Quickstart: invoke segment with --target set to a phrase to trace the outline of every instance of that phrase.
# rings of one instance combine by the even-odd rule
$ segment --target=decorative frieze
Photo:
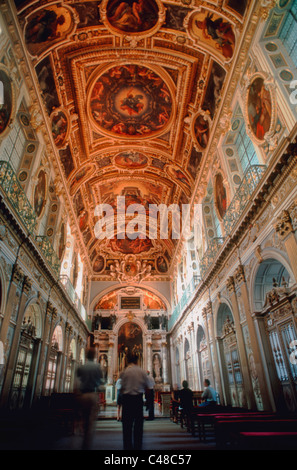
[[[281,215],[278,219],[277,223],[275,225],[275,229],[281,239],[285,239],[293,230],[293,228],[291,218],[288,210],[284,210]]]

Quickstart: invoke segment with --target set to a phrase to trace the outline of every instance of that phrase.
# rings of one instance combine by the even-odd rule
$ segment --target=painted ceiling
[[[166,277],[177,250],[178,240],[127,239],[99,240],[94,233],[96,222],[95,209],[98,204],[115,204],[117,196],[126,196],[126,206],[135,203],[147,207],[150,203],[171,205],[191,202],[200,183],[206,159],[211,159],[210,145],[217,130],[218,111],[239,50],[248,11],[248,1],[236,0],[199,1],[189,0],[162,1],[158,0],[140,0],[64,1],[56,2],[15,0],[17,13],[26,49],[35,72],[56,155],[56,166],[70,209],[70,219],[83,253],[83,257],[95,280],[110,275],[114,261],[121,262],[131,256],[134,263],[145,263],[147,273],[156,278]]]

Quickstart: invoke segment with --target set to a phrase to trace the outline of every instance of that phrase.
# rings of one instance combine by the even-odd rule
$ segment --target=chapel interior
[[[85,362],[87,348],[94,347],[105,378],[103,398],[106,407],[115,403],[115,381],[126,364],[128,351],[137,353],[142,369],[150,371],[155,381],[155,398],[161,410],[170,406],[166,398],[186,380],[193,391],[201,394],[207,377],[217,392],[219,406],[265,413],[297,414],[297,121],[297,0],[62,0],[58,1],[0,0],[0,410],[6,415],[34,409],[54,396],[73,393],[76,367]]]

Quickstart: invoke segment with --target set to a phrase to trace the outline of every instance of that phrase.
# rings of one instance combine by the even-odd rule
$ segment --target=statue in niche
[[[107,381],[108,364],[107,355],[105,354],[101,354],[99,358],[99,363],[101,367],[102,371],[102,375],[103,381],[105,384]]]
[[[155,379],[156,382],[160,382],[162,379],[162,371],[161,360],[159,354],[154,354],[153,359],[153,375]]]

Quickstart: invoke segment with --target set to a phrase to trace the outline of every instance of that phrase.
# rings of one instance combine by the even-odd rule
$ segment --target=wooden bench
[[[240,433],[245,432],[259,432],[263,433],[272,432],[297,432],[297,418],[282,418],[275,415],[265,414],[260,414],[261,412],[257,415],[243,416],[216,417],[214,421],[216,445],[218,449],[237,448],[240,444]]]

